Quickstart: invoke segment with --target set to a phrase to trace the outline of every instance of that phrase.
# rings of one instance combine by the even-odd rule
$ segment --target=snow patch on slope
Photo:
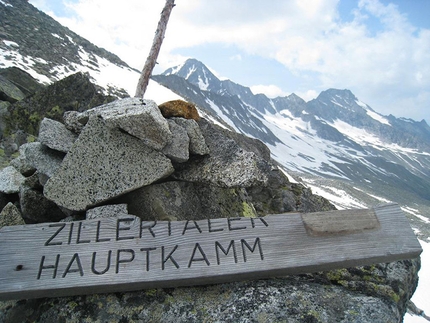
[[[46,84],[52,83],[50,79],[44,75],[40,74],[32,68],[38,63],[46,64],[46,61],[40,58],[35,58],[28,56],[24,56],[17,52],[18,51],[12,50],[2,49],[2,55],[0,55],[0,68],[17,67],[25,71],[30,74],[30,75],[41,83]],[[13,42],[9,42],[10,46]],[[17,46],[19,45],[15,43]]]

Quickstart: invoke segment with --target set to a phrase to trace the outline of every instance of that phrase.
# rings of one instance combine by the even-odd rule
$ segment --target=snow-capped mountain
[[[37,9],[25,0],[0,0],[0,68],[17,67],[25,71],[41,83],[46,85],[78,72],[88,73],[92,81],[99,86],[101,92],[119,97],[133,95],[141,72],[129,66],[116,55],[96,46],[59,23],[49,16]],[[150,82],[147,91],[147,95],[159,103],[178,97],[155,82]]]
[[[270,99],[262,94],[254,95],[250,89],[228,80],[220,80],[202,63],[194,59],[189,59],[182,65],[168,69],[161,75],[152,78],[211,114],[220,118],[224,124],[236,131],[261,140],[268,145],[272,153],[272,157],[288,171],[340,180],[355,186],[357,192],[364,189],[373,192],[374,199],[381,201],[389,200],[401,203],[409,203],[414,202],[430,206],[430,128],[425,121],[417,122],[412,120],[380,115],[368,105],[362,102],[348,90],[331,89],[324,91],[314,100],[306,102],[293,93],[289,96]],[[340,200],[337,205],[347,205]]]
[[[0,52],[0,68],[15,66],[24,70],[41,83],[48,84],[80,71],[81,72],[89,73],[94,82],[101,86],[106,94],[111,94],[122,97],[136,85],[139,73],[131,68],[117,56],[105,50],[94,45],[59,23],[30,4],[25,0],[5,0],[0,2]]]

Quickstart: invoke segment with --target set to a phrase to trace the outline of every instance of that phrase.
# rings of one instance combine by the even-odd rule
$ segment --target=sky
[[[242,85],[250,87],[254,94],[263,93],[269,97],[284,96],[294,93],[308,101],[317,97],[320,92],[330,88],[349,89],[361,100],[383,115],[392,115],[430,122],[430,0],[291,0],[287,1],[267,0],[234,1],[230,0],[176,0],[172,11],[154,73],[159,74],[168,68],[181,64],[188,58],[195,58],[201,61],[221,79],[229,79]],[[75,32],[99,46],[116,54],[129,65],[140,70],[149,52],[161,11],[165,4],[165,0],[29,0],[32,4]]]

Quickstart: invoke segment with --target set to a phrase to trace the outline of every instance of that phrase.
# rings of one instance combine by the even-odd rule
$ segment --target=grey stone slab
[[[75,140],[77,139],[78,135],[69,130],[61,123],[57,121],[48,118],[44,118],[41,122],[39,132],[38,141],[52,149],[60,151],[66,153],[70,150]]]
[[[265,186],[267,185],[271,167],[266,161],[253,152],[242,149],[237,142],[223,133],[222,129],[207,122],[200,125],[205,141],[209,148],[210,154],[202,157],[193,159],[184,164],[178,164],[174,177],[179,180],[192,182],[212,184],[224,187],[240,187]]]
[[[86,219],[88,220],[97,218],[116,217],[117,217],[121,215],[128,215],[127,206],[127,204],[114,204],[112,205],[107,205],[93,208],[86,211]]]
[[[202,133],[198,124],[195,120],[191,119],[177,118],[172,118],[176,123],[186,129],[190,142],[189,148],[190,154],[203,155],[209,154],[210,150],[206,144],[205,139]]]
[[[169,158],[173,161],[180,163],[186,162],[189,158],[189,152],[190,140],[187,133],[186,129],[176,123],[172,120],[167,120],[169,124],[170,130],[172,134],[171,141],[163,148],[162,152]]]
[[[148,147],[140,140],[115,128],[107,127],[104,120],[96,116],[91,116],[86,126],[64,160],[58,172],[47,181],[44,190],[45,196],[54,201],[59,205],[74,211],[82,211],[108,200],[146,185],[170,175],[174,170],[170,160],[161,153]]]
[[[148,100],[143,100],[139,98],[127,98],[112,102],[108,104],[91,109],[86,111],[81,114],[81,121],[86,116],[95,115],[99,116],[106,121],[106,125],[112,127],[117,127],[142,140],[145,144],[154,149],[160,150],[169,142],[171,134],[167,121],[162,115],[158,107],[154,101]]]
[[[24,182],[25,178],[19,171],[12,166],[8,166],[1,170],[0,171],[0,192],[2,192],[8,194],[18,193],[20,185]]]
[[[64,156],[64,153],[52,150],[38,142],[34,142],[25,144],[20,147],[20,151],[21,155],[25,158],[26,162],[33,167],[40,173],[50,177],[57,171],[61,164]]]

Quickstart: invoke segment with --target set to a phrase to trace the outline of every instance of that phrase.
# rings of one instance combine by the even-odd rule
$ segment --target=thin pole
[[[156,62],[161,46],[165,33],[170,14],[172,10],[175,5],[173,0],[166,0],[166,3],[161,13],[161,17],[158,24],[153,43],[146,61],[139,79],[136,89],[135,97],[139,97],[143,98],[147,88],[151,74],[155,66]]]

